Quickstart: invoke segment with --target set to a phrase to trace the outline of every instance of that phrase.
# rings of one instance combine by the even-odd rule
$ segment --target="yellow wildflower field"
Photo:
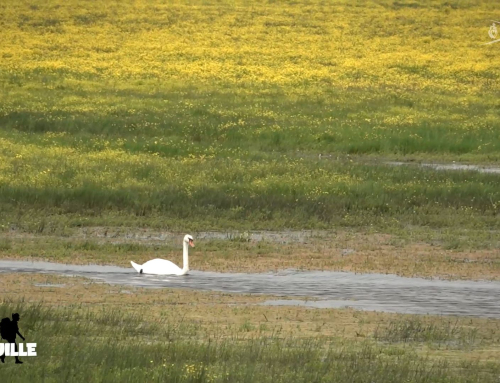
[[[409,90],[424,89],[473,93],[489,90],[498,90],[499,82],[494,80],[497,72],[498,45],[480,45],[489,41],[488,27],[498,8],[492,1],[452,1],[445,3],[441,1],[337,1],[311,0],[278,2],[272,1],[221,1],[201,0],[80,2],[75,0],[30,1],[4,0],[0,6],[0,21],[2,36],[0,70],[8,73],[63,72],[77,79],[83,76],[112,81],[151,79],[161,81],[205,83],[211,85],[216,82],[244,85],[285,86],[290,93],[321,87],[394,87]]]
[[[497,59],[500,43],[484,45],[491,40],[488,32],[497,7],[492,2],[476,0],[442,2],[406,0],[333,1],[316,0],[286,1],[173,0],[121,1],[4,0],[0,5],[0,128],[0,184],[5,228],[15,214],[68,214],[85,215],[94,210],[175,219],[205,219],[212,227],[233,226],[289,227],[412,223],[416,225],[498,227],[495,212],[500,200],[498,177],[481,174],[430,174],[426,170],[380,166],[383,158],[497,161],[500,157]],[[374,155],[379,162],[370,164],[370,158],[354,162],[350,155]],[[319,152],[331,155],[320,161]],[[197,208],[187,212],[185,204]]]

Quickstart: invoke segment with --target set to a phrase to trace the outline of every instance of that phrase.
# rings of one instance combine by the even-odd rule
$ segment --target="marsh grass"
[[[61,4],[29,7],[9,0],[8,11],[0,15],[7,43],[0,47],[0,127],[0,190],[1,226],[22,225],[34,232],[49,233],[67,225],[169,226],[178,229],[247,229],[365,227],[376,226],[388,232],[406,225],[437,228],[498,228],[499,176],[386,167],[380,164],[381,158],[485,162],[498,162],[500,149],[497,100],[498,83],[491,50],[468,47],[471,31],[463,28],[465,22],[478,36],[483,35],[481,12],[493,11],[493,5],[483,2],[454,5],[446,16],[440,14],[443,4],[417,2],[418,16],[411,7],[388,1],[365,4],[364,12],[346,2],[326,5],[313,0],[308,5],[246,2],[237,7],[226,3],[196,2],[192,7],[176,0],[167,7],[159,1],[143,4],[110,2],[104,8],[91,4]],[[442,38],[441,18],[445,17],[454,38]],[[351,160],[353,155],[375,159],[371,166]],[[318,153],[331,154],[333,160],[317,161]],[[373,20],[389,20],[383,25]]]
[[[403,225],[443,228],[451,227],[499,229],[497,216],[500,198],[500,179],[497,175],[412,169],[331,161],[303,160],[286,157],[255,161],[242,158],[237,154],[228,159],[216,158],[167,159],[143,154],[135,155],[118,149],[93,152],[49,152],[14,143],[13,152],[21,151],[20,158],[10,157],[4,164],[4,170],[1,202],[4,212],[0,224],[6,227],[11,224],[22,225],[33,232],[48,233],[66,225],[97,225],[119,222],[123,225],[137,226],[142,224],[212,229],[253,229],[363,227],[374,225],[388,231]]]
[[[169,254],[175,249],[162,245],[100,243],[91,239],[72,241],[72,229],[95,226],[148,227],[174,231],[300,228],[359,228],[400,234],[396,242],[413,244],[421,239],[452,249],[498,248],[500,180],[497,175],[386,167],[381,162],[386,159],[491,162],[499,161],[498,77],[492,49],[472,49],[465,41],[487,39],[483,15],[496,11],[492,2],[389,1],[327,4],[317,1],[283,3],[195,1],[188,6],[184,2],[82,3],[67,1],[25,3],[9,0],[1,6],[0,19],[4,39],[0,52],[0,231],[69,236],[67,240],[0,239],[1,256],[122,263],[125,257]],[[475,333],[417,322],[395,323],[379,333],[381,339],[395,344],[337,341],[324,337],[313,340],[245,336],[267,326],[249,320],[234,326],[235,333],[221,339],[204,334],[196,323],[167,315],[161,320],[113,309],[92,310],[76,305],[67,309],[7,303],[0,305],[2,315],[19,310],[29,339],[39,342],[39,357],[27,360],[22,369],[12,364],[0,365],[0,381],[97,382],[105,381],[240,382],[498,382],[499,364],[462,361],[457,364],[427,359],[399,346],[400,341],[471,345]],[[205,243],[200,248],[223,268],[261,263],[266,267],[297,266],[297,253],[265,243],[255,246],[242,237]],[[433,271],[436,262],[428,257],[417,269],[396,257],[383,264],[363,253],[361,268],[441,274],[455,266],[461,276],[464,268],[452,256]],[[357,258],[334,259],[323,248],[306,251],[309,267],[339,267],[352,267]],[[492,257],[475,274],[496,273],[499,258]],[[332,154],[327,160],[318,160],[318,153]],[[319,261],[309,262],[311,252]],[[318,323],[316,334],[325,329]]]
[[[195,236],[196,246],[190,253],[192,270],[224,272],[266,272],[286,269],[389,273],[407,277],[437,277],[449,279],[499,280],[500,254],[495,250],[499,247],[498,237],[495,233],[482,230],[423,230],[414,228],[407,231],[397,231],[391,235],[381,234],[378,229],[363,232],[358,230],[343,230],[319,232],[313,235],[305,232],[276,232],[269,238],[250,237],[248,232],[189,233]],[[64,230],[57,235],[24,232],[20,230],[12,230],[0,234],[0,258],[80,264],[116,265],[129,268],[131,261],[142,263],[155,258],[168,259],[178,264],[182,263],[182,232],[176,233],[144,228],[137,229],[118,227],[85,227]],[[460,238],[460,245],[449,248],[448,242]]]
[[[38,357],[24,358],[25,364],[21,370],[8,359],[0,367],[1,380],[12,382],[36,381],[66,382],[92,382],[105,381],[128,382],[145,381],[210,382],[334,382],[400,382],[404,381],[421,382],[495,382],[500,368],[497,364],[467,363],[467,369],[462,370],[459,365],[418,356],[410,350],[367,342],[332,341],[327,338],[309,339],[280,338],[259,336],[243,340],[237,336],[220,340],[207,336],[193,335],[189,322],[183,326],[167,321],[154,323],[153,318],[133,316],[121,311],[95,310],[85,312],[76,307],[68,308],[44,307],[39,304],[4,302],[0,305],[0,313],[2,317],[14,312],[21,313],[21,323],[28,341],[37,343]]]
[[[374,334],[374,338],[378,340],[393,343],[401,342],[404,343],[426,343],[439,348],[441,347],[453,349],[470,349],[480,345],[482,339],[478,339],[478,329],[474,327],[469,327],[459,324],[459,320],[451,320],[446,318],[442,318],[437,321],[425,321],[419,318],[413,318],[411,319],[390,321],[389,323],[377,328]]]
[[[12,249],[12,242],[11,240],[6,238],[2,238],[0,241],[0,251],[8,251]]]

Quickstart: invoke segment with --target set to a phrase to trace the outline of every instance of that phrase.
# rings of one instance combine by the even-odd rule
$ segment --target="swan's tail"
[[[136,271],[140,273],[142,272],[142,265],[139,265],[135,263],[132,261],[131,260],[131,264]]]

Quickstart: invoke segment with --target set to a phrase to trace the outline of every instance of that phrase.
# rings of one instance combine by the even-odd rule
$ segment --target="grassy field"
[[[162,257],[180,263],[180,240],[187,231],[195,236],[197,247],[191,251],[191,269],[246,272],[286,269],[324,269],[458,279],[500,279],[500,175],[468,171],[440,171],[418,166],[422,163],[459,163],[498,166],[500,151],[498,44],[486,45],[489,27],[499,8],[493,1],[469,0],[266,1],[174,0],[84,2],[55,0],[4,0],[0,10],[0,258],[126,265]],[[0,381],[93,382],[403,382],[497,382],[499,375],[499,320],[413,316],[366,312],[261,306],[266,297],[169,290],[124,289],[75,278],[2,274],[0,316],[20,311],[23,335],[38,343],[39,356],[18,367],[10,361],[0,367]],[[256,230],[279,230],[276,240],[249,241],[247,233]],[[287,241],[292,230],[315,229],[318,233],[305,241]],[[207,231],[218,231],[222,238],[200,238]],[[409,165],[392,167],[388,161],[403,161]]]
[[[0,223],[5,231],[12,224],[34,231],[52,224],[61,228],[88,225],[152,226],[178,230],[362,227],[373,225],[388,232],[406,226],[499,229],[500,179],[497,175],[466,172],[440,172],[412,167],[391,167],[383,164],[386,159],[497,163],[499,156],[498,75],[495,45],[482,46],[495,5],[488,1],[414,2],[375,1],[326,3],[318,1],[285,3],[263,2],[113,2],[101,3],[9,1],[2,4],[0,20],[5,43],[0,48],[0,184],[2,213]],[[319,162],[318,153],[333,155]]]
[[[216,382],[398,382],[499,382],[499,320],[400,315],[340,310],[328,310],[259,306],[267,297],[205,293],[179,290],[122,288],[91,283],[79,278],[24,275],[3,275],[0,284],[4,300],[0,305],[1,318],[15,311],[21,314],[20,329],[28,341],[37,343],[38,357],[23,357],[24,365],[17,367],[9,357],[0,368],[0,376],[10,382],[40,381],[55,382],[141,381]]]

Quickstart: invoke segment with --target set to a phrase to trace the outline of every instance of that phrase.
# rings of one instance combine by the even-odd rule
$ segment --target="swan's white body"
[[[188,274],[189,270],[188,253],[188,246],[190,245],[194,247],[193,238],[189,235],[185,235],[183,242],[183,267],[182,269],[170,261],[161,259],[154,259],[147,262],[142,265],[139,265],[131,261],[132,265],[136,271],[143,274],[164,275],[183,275]]]

